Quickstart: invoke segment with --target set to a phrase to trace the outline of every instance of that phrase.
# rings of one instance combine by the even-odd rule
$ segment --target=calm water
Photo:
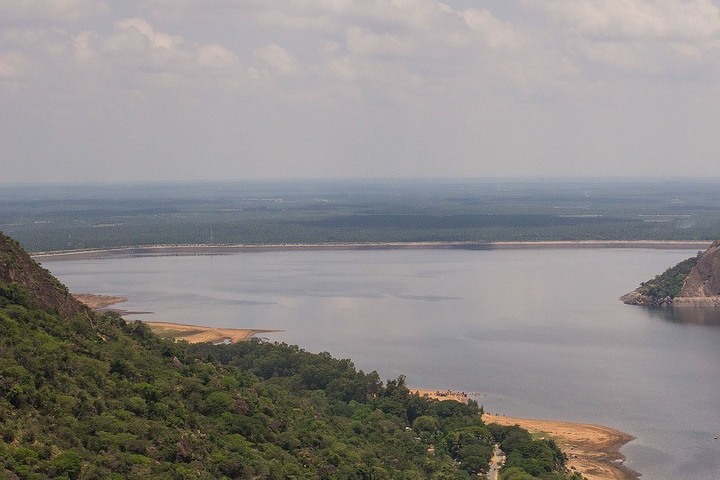
[[[712,438],[720,432],[720,319],[703,311],[680,315],[623,305],[617,297],[676,262],[693,255],[696,251],[619,249],[463,251],[455,250],[373,251],[279,251],[218,256],[145,257],[43,262],[73,291],[129,296],[122,308],[155,313],[126,317],[232,327],[283,329],[284,333],[268,334],[271,339],[299,344],[310,351],[328,351],[336,356],[352,358],[358,368],[378,371],[384,379],[406,374],[409,385],[479,392],[478,400],[490,412],[606,424],[638,437],[623,449],[629,466],[643,473],[645,479],[720,479],[720,442]]]

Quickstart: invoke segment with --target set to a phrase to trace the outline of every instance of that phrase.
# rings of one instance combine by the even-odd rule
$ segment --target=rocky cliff
[[[623,303],[653,307],[688,306],[705,306],[720,307],[720,240],[716,240],[705,252],[700,253],[697,257],[686,260],[671,268],[662,274],[643,284],[637,289],[621,297]]]
[[[8,288],[14,283],[25,289],[36,302],[38,307],[51,313],[57,313],[64,319],[71,319],[80,314],[86,315],[90,312],[86,306],[74,299],[65,286],[52,276],[50,272],[43,268],[29,256],[27,252],[14,240],[6,236],[0,232],[0,288]]]
[[[679,297],[713,297],[720,296],[720,240],[713,243],[705,252],[700,255],[695,266],[687,276],[684,283],[681,291]]]

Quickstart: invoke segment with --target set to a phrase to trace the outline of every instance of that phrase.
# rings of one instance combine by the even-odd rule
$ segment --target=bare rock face
[[[45,310],[51,313],[57,313],[64,319],[69,320],[80,314],[89,315],[89,308],[75,300],[65,287],[45,269],[32,259],[26,251],[22,249],[18,243],[0,232],[0,283],[15,283],[26,289],[39,305]]]
[[[680,297],[704,298],[720,296],[720,240],[713,243],[706,251],[699,256],[697,263],[687,276],[679,296]]]

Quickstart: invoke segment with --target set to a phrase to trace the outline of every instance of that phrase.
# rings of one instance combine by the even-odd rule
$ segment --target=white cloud
[[[21,22],[34,21],[58,21],[67,22],[81,20],[108,13],[109,8],[105,1],[101,0],[1,0],[0,5],[2,12],[0,22],[7,21]]]
[[[231,68],[238,64],[239,59],[233,52],[217,44],[207,44],[197,46],[197,66],[203,69],[220,69]]]
[[[98,47],[103,60],[126,75],[131,75],[147,73],[156,79],[165,79],[176,85],[184,77],[197,78],[210,73],[217,74],[224,71],[230,76],[236,75],[240,63],[236,54],[220,45],[212,43],[203,44],[190,42],[178,35],[169,34],[158,30],[146,20],[142,18],[130,18],[115,22],[113,32],[100,40]]]
[[[0,80],[16,80],[22,78],[26,73],[29,67],[27,60],[20,54],[16,52],[7,52],[0,54]]]
[[[528,0],[528,3],[543,11],[548,12],[563,36],[559,38],[560,46],[579,63],[588,60],[600,66],[608,66],[628,72],[636,72],[657,77],[673,79],[684,76],[716,81],[720,59],[720,8],[709,0],[577,0],[572,2],[557,0]],[[596,76],[600,70],[590,68]]]
[[[71,38],[66,32],[60,29],[32,28],[10,28],[3,31],[0,38],[4,48],[0,49],[0,58],[10,58],[6,63],[6,71],[11,71],[14,77],[28,80],[49,76],[51,72],[59,72],[66,68],[73,50]]]
[[[463,19],[470,28],[481,36],[485,44],[494,49],[517,49],[527,45],[527,40],[509,23],[501,21],[485,9],[469,9],[462,12]]]
[[[146,19],[139,18],[132,18],[115,22],[114,27],[114,32],[103,41],[103,47],[106,52],[122,54],[123,53],[140,54],[144,52],[154,52],[157,54],[173,55],[178,53],[183,42],[182,37],[169,35],[155,30]]]
[[[298,64],[294,57],[287,52],[284,48],[276,44],[271,44],[256,50],[255,56],[274,71],[286,76],[296,75],[299,71]]]
[[[413,51],[415,46],[414,42],[409,39],[388,33],[380,33],[371,31],[357,26],[353,26],[348,29],[347,36],[347,48],[350,52],[362,55],[403,55],[408,54]]]
[[[710,0],[542,0],[538,5],[555,15],[565,23],[583,34],[602,38],[659,39],[699,39],[717,36],[720,31],[720,9]]]
[[[24,88],[33,88],[32,85],[44,85],[48,95],[62,95],[74,89],[89,88],[96,92],[129,90],[142,91],[144,87],[178,87],[207,90],[223,85],[229,88],[237,88],[244,79],[239,59],[234,52],[216,43],[191,42],[181,36],[160,31],[144,18],[128,18],[115,21],[110,32],[101,29],[72,32],[57,28],[34,27],[5,29],[0,35],[0,78],[25,78]]]
[[[78,64],[83,64],[91,61],[97,58],[97,53],[94,48],[94,44],[96,41],[97,35],[86,31],[78,34],[73,37],[74,59]]]

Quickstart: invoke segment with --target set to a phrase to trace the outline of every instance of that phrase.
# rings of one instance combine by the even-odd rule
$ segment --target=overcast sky
[[[720,3],[709,0],[377,0],[0,0],[0,183],[47,181],[131,181],[241,179],[245,178],[571,176],[720,176]]]

